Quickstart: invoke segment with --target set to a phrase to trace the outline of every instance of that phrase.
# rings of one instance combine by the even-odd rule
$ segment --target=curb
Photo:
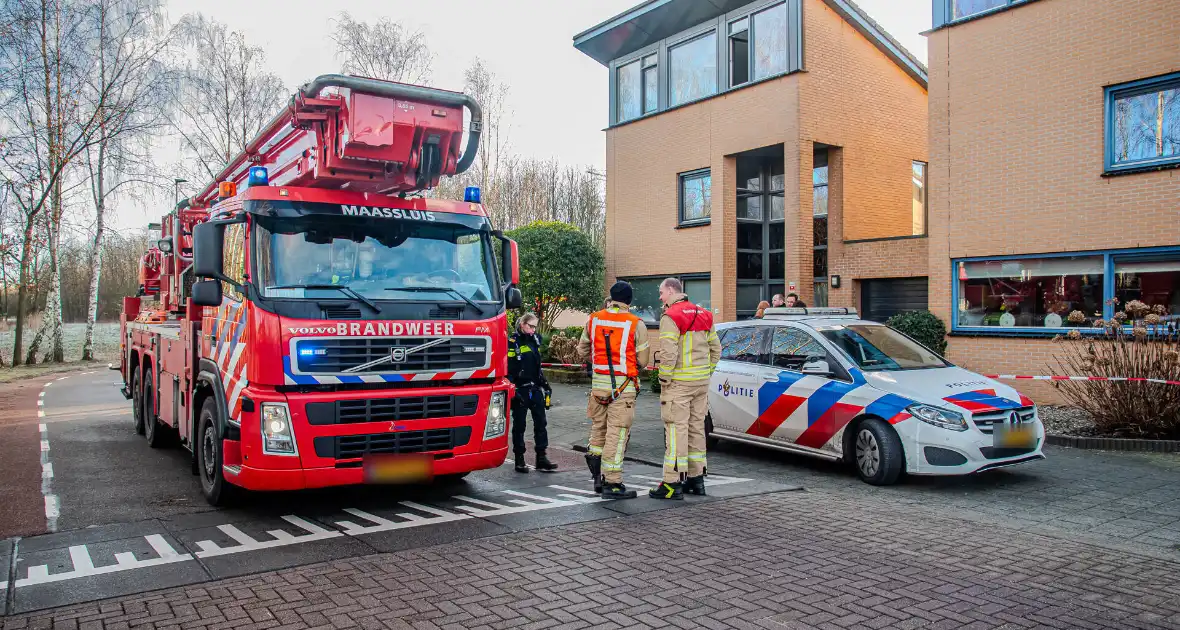
[[[1099,437],[1085,437],[1047,434],[1045,440],[1047,444],[1083,449],[1104,450],[1132,452],[1180,453],[1180,440],[1166,440],[1134,439]]]

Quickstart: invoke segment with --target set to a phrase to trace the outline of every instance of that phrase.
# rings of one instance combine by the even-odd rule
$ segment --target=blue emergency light
[[[268,173],[266,168],[262,166],[255,166],[250,168],[248,178],[247,186],[268,186]]]
[[[472,203],[481,203],[481,192],[479,187],[471,186],[465,188],[464,198],[465,202]]]

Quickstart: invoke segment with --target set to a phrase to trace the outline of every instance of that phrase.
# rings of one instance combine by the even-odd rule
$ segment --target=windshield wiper
[[[389,291],[423,292],[442,293],[446,293],[458,297],[477,310],[482,316],[483,312],[483,308],[479,305],[453,288],[429,286],[414,286],[412,287],[389,287],[384,290]]]
[[[342,292],[354,299],[364,303],[376,313],[380,313],[381,311],[377,304],[347,285],[317,284],[291,284],[291,285],[269,286],[266,290],[294,289],[335,290]]]

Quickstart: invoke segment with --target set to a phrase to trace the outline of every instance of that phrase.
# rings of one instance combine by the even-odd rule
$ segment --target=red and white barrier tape
[[[1060,376],[1056,375],[1042,376],[1018,375],[1003,375],[985,374],[985,378],[1012,380],[1069,381],[1097,381],[1120,382],[1140,382],[1155,383],[1171,385],[1180,385],[1180,380],[1171,380],[1135,377],[1111,377],[1089,376]]]

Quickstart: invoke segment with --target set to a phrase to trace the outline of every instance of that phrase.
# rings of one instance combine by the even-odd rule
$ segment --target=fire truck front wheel
[[[200,412],[196,447],[201,490],[208,503],[214,506],[226,505],[232,498],[234,487],[224,479],[223,468],[223,448],[216,417],[216,404],[212,398],[206,398]]]

